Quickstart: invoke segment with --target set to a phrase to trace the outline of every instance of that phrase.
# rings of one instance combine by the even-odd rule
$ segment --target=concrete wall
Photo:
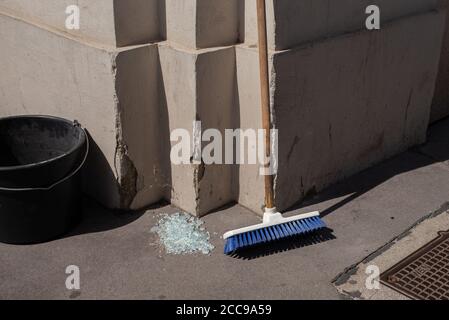
[[[328,185],[425,141],[429,118],[429,108],[432,100],[440,47],[441,31],[444,25],[444,18],[442,14],[431,13],[401,20],[386,26],[379,33],[362,32],[328,40],[313,46],[274,55],[274,70],[276,82],[274,97],[274,106],[276,117],[276,125],[279,130],[279,155],[280,167],[276,182],[276,198],[280,208],[286,208],[298,201],[298,195],[321,190]]]
[[[231,45],[237,43],[239,36],[239,0],[186,0],[182,1],[176,0],[165,0],[167,23],[167,38],[169,41],[188,48],[196,49]]]
[[[0,15],[0,38],[2,42],[0,53],[0,68],[1,116],[17,114],[49,114],[79,120],[88,130],[93,140],[93,146],[86,177],[86,188],[91,195],[111,207],[120,208],[137,208],[159,200],[162,196],[162,190],[158,181],[158,165],[157,132],[159,94],[157,66],[158,60],[157,45],[147,45],[133,48],[109,50],[80,43],[61,34],[47,31],[36,26],[4,15]]]
[[[60,31],[69,33],[84,39],[112,46],[122,46],[147,43],[161,40],[164,36],[164,24],[162,23],[165,19],[164,9],[162,0],[78,0],[40,0],[36,1],[24,0],[0,0],[0,10],[32,21],[36,23],[54,28]],[[79,30],[68,30],[65,26],[66,17],[65,12],[68,5],[78,5],[80,9],[80,22],[81,26]]]
[[[446,13],[446,27],[443,42],[443,47],[441,53],[441,57],[438,76],[436,84],[435,94],[432,107],[430,120],[432,123],[442,119],[449,116],[449,86],[448,88],[449,80],[449,13],[449,0],[440,0],[440,6]]]
[[[262,213],[263,197],[263,180],[256,165],[209,165],[203,164],[173,165],[170,161],[170,132],[182,128],[192,131],[193,120],[202,120],[203,129],[215,128],[222,132],[230,128],[261,128],[259,77],[256,41],[255,0],[95,0],[78,0],[82,13],[82,28],[78,31],[64,30],[64,8],[70,2],[63,0],[21,1],[0,0],[0,104],[0,115],[47,113],[77,119],[90,131],[94,144],[86,172],[86,191],[108,207],[138,209],[164,199],[193,214],[202,215],[234,200],[258,213]],[[336,1],[322,0],[269,0],[268,5],[273,115],[280,135],[279,171],[276,181],[276,199],[280,208],[284,209],[299,201],[309,192],[321,189],[424,140],[436,78],[445,16],[434,11],[437,0],[416,0],[376,1],[382,8],[382,31],[362,31],[366,16],[363,9],[373,1],[347,0]]]
[[[279,171],[276,180],[276,203],[281,210],[293,205],[306,195],[319,191],[331,184],[417,144],[424,142],[429,119],[429,110],[434,90],[444,18],[443,13],[431,13],[402,19],[384,26],[380,32],[359,32],[332,38],[294,49],[272,53],[272,103],[276,127],[279,131]],[[237,50],[238,79],[240,98],[241,121],[244,127],[260,127],[259,90],[252,79],[257,79],[257,49],[239,46]],[[258,168],[254,166],[242,166],[240,170],[240,193],[239,202],[255,211],[261,212],[260,205],[263,201],[263,192],[255,193],[253,189],[263,190],[263,179],[257,175]]]
[[[169,124],[169,133],[178,128],[185,129],[193,135],[193,122],[197,120],[202,122],[203,131],[212,128],[220,130],[224,134],[225,128],[233,128],[232,119],[234,108],[235,56],[233,47],[226,48],[202,50],[194,52],[186,52],[165,44],[160,46],[160,56],[165,97],[164,103],[167,109]],[[171,199],[172,203],[191,212],[202,214],[224,205],[232,201],[232,166],[195,164],[185,165],[177,165],[171,164]]]
[[[396,19],[414,14],[431,10],[437,7],[438,0],[341,0],[337,1],[321,0],[304,0],[300,1],[282,0],[267,0],[267,9],[270,49],[275,50],[282,50],[295,47],[304,43],[360,30],[365,28],[366,15],[364,13],[366,8],[370,5],[378,5],[381,9],[382,23],[386,23]],[[249,45],[257,44],[256,0],[245,0],[245,42]]]

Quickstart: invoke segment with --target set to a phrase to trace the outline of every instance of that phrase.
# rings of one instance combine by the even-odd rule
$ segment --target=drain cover
[[[381,275],[381,282],[387,286],[413,299],[428,300],[449,300],[449,231],[439,233],[439,237],[429,243],[397,264]]]

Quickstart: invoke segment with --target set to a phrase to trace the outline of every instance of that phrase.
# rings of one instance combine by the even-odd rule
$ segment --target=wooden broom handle
[[[265,0],[257,0],[257,11],[258,31],[259,53],[260,74],[261,96],[262,120],[265,133],[265,150],[267,158],[271,160],[271,120],[270,99],[269,76],[268,53],[267,34],[266,9]],[[265,183],[265,207],[271,209],[275,207],[274,198],[274,179],[273,175],[264,175]]]

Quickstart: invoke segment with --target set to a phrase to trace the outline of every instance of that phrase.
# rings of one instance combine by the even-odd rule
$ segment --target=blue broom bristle
[[[229,238],[226,241],[224,249],[224,253],[228,255],[233,253],[240,249],[245,248],[259,244],[278,240],[294,236],[310,233],[326,227],[326,224],[318,217],[313,217],[300,220],[288,222],[283,224],[273,226],[255,230],[245,233],[236,235]]]

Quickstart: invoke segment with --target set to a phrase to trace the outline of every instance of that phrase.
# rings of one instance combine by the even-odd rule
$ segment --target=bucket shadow
[[[75,236],[108,231],[120,228],[132,223],[142,217],[146,210],[132,211],[115,210],[107,209],[92,199],[85,197],[83,200],[83,214],[81,219],[75,227],[61,238],[69,238]]]
[[[164,206],[166,202],[162,201],[154,205],[136,211],[112,209],[107,208],[101,203],[94,199],[91,195],[118,206],[119,195],[118,191],[119,187],[113,171],[110,166],[107,159],[94,139],[86,128],[90,143],[89,155],[85,166],[82,171],[83,179],[83,191],[84,195],[81,207],[82,213],[77,224],[73,226],[71,230],[58,238],[69,238],[75,236],[86,234],[102,232],[120,228],[132,223],[142,217],[146,211]],[[92,179],[95,179],[95,183],[92,183]],[[100,189],[98,185],[102,186]]]
[[[247,248],[241,249],[229,256],[233,258],[244,260],[252,260],[277,254],[310,246],[337,239],[333,234],[333,229],[325,228],[319,231],[305,235],[301,235],[287,238],[269,243],[262,244]]]

